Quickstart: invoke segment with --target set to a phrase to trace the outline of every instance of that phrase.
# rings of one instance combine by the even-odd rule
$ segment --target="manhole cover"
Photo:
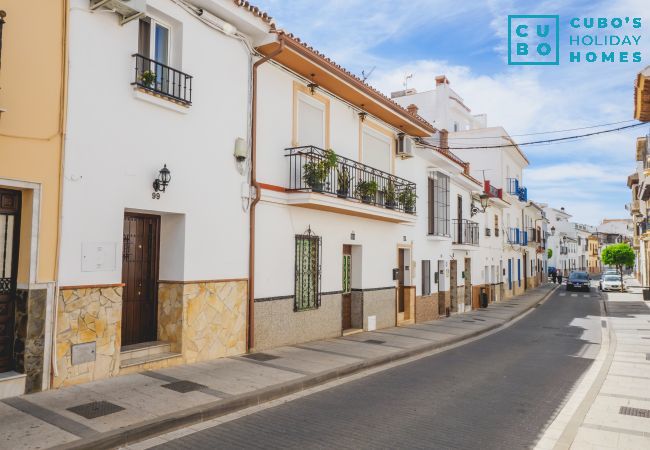
[[[185,380],[181,380],[173,382],[160,386],[180,393],[186,393],[194,391],[198,391],[202,389],[206,389],[208,387],[191,381]]]
[[[245,355],[242,357],[247,358],[252,360],[261,361],[268,361],[277,359],[280,357],[266,353],[253,353],[251,354]]]
[[[366,343],[380,345],[385,343],[385,341],[373,339],[369,339],[364,341],[362,341]]]
[[[649,409],[645,409],[623,406],[621,406],[619,412],[620,414],[644,418],[650,418],[650,411]]]
[[[124,410],[125,408],[115,404],[105,401],[96,401],[72,407],[66,409],[87,419],[92,419],[104,416]]]
[[[604,328],[608,327],[607,326],[607,322],[605,320],[601,320],[601,326]]]

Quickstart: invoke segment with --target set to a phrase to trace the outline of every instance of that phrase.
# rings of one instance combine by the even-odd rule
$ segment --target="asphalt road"
[[[572,386],[590,365],[597,354],[600,340],[599,295],[594,287],[589,294],[566,292],[563,286],[546,302],[509,328],[456,348],[380,372],[168,442],[155,448],[165,449],[262,448],[419,448],[518,449],[532,447],[562,405]]]

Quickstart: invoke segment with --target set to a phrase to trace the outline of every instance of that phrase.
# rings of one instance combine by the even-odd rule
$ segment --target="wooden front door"
[[[14,339],[14,318],[18,260],[18,253],[21,192],[15,191],[0,189],[0,373],[14,369],[13,343]]]
[[[351,278],[351,245],[343,245],[342,268],[342,329],[345,330],[352,328]]]
[[[122,281],[125,285],[123,289],[122,324],[122,346],[156,340],[157,308],[157,286],[159,247],[160,223],[160,216],[126,213],[124,219]]]

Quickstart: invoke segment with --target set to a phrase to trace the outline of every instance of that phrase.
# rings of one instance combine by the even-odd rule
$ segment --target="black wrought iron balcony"
[[[340,198],[364,203],[412,214],[416,213],[416,184],[404,179],[336,154],[330,150],[326,150],[313,146],[304,146],[284,149],[290,162],[290,170],[289,191],[312,192],[334,195]]]
[[[132,54],[136,61],[135,68],[135,79],[132,84],[151,92],[158,94],[185,105],[191,105],[192,89],[192,76],[139,54]]]
[[[452,241],[454,244],[471,245],[479,245],[479,227],[478,223],[465,219],[457,220],[459,219],[452,219]]]

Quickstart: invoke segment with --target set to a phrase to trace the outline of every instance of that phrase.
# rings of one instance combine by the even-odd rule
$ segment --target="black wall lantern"
[[[471,217],[479,213],[484,213],[489,204],[489,195],[484,193],[479,196],[480,200],[480,208],[474,203],[474,199],[472,199],[471,213]]]
[[[155,179],[153,183],[153,187],[154,191],[159,192],[165,192],[166,188],[171,180],[170,170],[166,168],[166,163],[163,168],[159,171],[159,175],[157,179]]]

